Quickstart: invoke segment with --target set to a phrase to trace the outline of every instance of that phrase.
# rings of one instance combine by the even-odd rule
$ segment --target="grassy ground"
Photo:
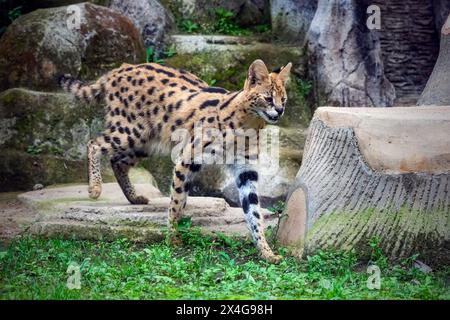
[[[382,254],[375,249],[371,259],[381,267],[381,289],[372,291],[367,288],[367,263],[359,262],[354,253],[321,252],[302,261],[287,257],[280,265],[271,265],[257,259],[255,250],[250,243],[222,237],[211,239],[195,231],[183,235],[184,245],[178,248],[171,248],[162,243],[145,246],[131,243],[125,240],[110,242],[98,242],[67,240],[49,240],[25,237],[14,241],[0,252],[0,299],[7,299],[450,299],[448,284],[450,272],[449,268],[430,274],[426,274],[412,267],[412,258],[394,266],[388,266]],[[81,290],[71,290],[67,288],[68,266],[74,262],[81,267]]]

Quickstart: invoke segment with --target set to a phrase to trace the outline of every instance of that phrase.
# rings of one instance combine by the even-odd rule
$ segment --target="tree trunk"
[[[287,200],[286,216],[281,220],[277,238],[282,244],[293,246],[307,255],[317,249],[334,248],[346,250],[354,248],[361,252],[366,252],[368,240],[377,236],[384,253],[393,259],[407,257],[418,252],[423,260],[436,264],[450,264],[450,114],[447,107],[378,109],[374,108],[334,108],[324,107],[317,110],[311,123],[301,167]]]
[[[418,102],[418,105],[450,105],[450,16],[449,16],[441,31],[441,40],[439,56],[433,71],[423,92]]]

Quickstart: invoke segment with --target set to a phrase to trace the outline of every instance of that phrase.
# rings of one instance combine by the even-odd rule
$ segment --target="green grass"
[[[0,299],[7,299],[449,299],[448,283],[449,269],[427,274],[411,267],[411,260],[395,266],[387,266],[381,270],[381,290],[369,290],[366,285],[368,275],[366,271],[367,263],[358,262],[355,253],[321,252],[302,262],[290,257],[286,258],[278,265],[271,265],[257,259],[255,250],[251,243],[236,240],[221,236],[214,238],[200,235],[196,229],[188,233],[183,231],[183,247],[172,248],[164,244],[140,245],[123,240],[111,242],[99,242],[68,240],[53,240],[25,237],[16,240],[0,252]],[[79,264],[81,272],[81,290],[69,290],[66,285],[68,276],[67,269],[71,263]]]

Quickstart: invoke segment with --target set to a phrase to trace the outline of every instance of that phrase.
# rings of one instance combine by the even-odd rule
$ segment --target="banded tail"
[[[76,98],[84,101],[88,103],[96,101],[96,102],[100,102],[104,98],[105,92],[105,87],[104,82],[102,77],[96,82],[92,84],[87,84],[75,78],[70,75],[66,74],[59,77],[58,80],[59,85],[66,91],[73,94]]]

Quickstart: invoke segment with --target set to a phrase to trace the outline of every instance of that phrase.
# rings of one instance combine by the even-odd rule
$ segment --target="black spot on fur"
[[[203,92],[214,93],[218,93],[225,94],[229,92],[225,89],[218,87],[209,87],[207,88],[206,88],[202,90]]]
[[[254,193],[250,193],[248,197],[249,203],[252,204],[256,204],[254,205],[258,204],[258,196]]]
[[[215,117],[209,117],[207,121],[209,122],[207,123],[213,123],[215,121]]]
[[[190,171],[192,172],[196,172],[200,171],[201,167],[201,165],[199,164],[191,164],[190,167]]]
[[[178,171],[176,171],[176,176],[179,180],[184,181],[185,179],[185,175]]]
[[[164,79],[160,80],[163,85],[166,85],[169,81],[169,79]]]
[[[217,99],[213,99],[211,100],[207,100],[203,102],[200,106],[200,109],[204,109],[208,107],[215,107],[219,104],[219,100]]]
[[[138,138],[142,137],[141,136],[141,135],[136,128],[132,128],[134,129],[132,130],[134,135]]]
[[[175,187],[175,191],[180,194],[184,191],[183,190],[181,187],[177,187],[176,189]]]
[[[134,139],[130,136],[128,136],[128,143],[130,148],[134,148],[135,143]]]
[[[189,192],[191,187],[191,183],[190,182],[186,182],[188,183],[185,183],[184,190],[185,192]]]
[[[152,87],[148,89],[147,92],[149,95],[153,95],[156,89],[155,87]]]
[[[163,116],[163,121],[167,123],[170,116],[166,114]]]
[[[238,187],[240,188],[246,184],[248,180],[249,181],[258,181],[258,173],[255,171],[245,171],[240,174],[238,178]]]
[[[244,213],[246,213],[247,214],[249,210],[249,204],[247,199],[245,197],[242,201],[242,207],[244,211]]]
[[[155,72],[164,74],[169,77],[175,77],[175,74],[169,71],[167,71],[163,69],[155,69]]]
[[[114,137],[113,139],[114,143],[116,143],[118,145],[122,144],[121,143],[120,139],[118,137]]]
[[[258,219],[260,219],[260,214],[256,211],[254,212],[253,213],[254,217]]]
[[[164,101],[165,97],[165,93],[162,93],[159,97],[159,101],[162,102]]]

